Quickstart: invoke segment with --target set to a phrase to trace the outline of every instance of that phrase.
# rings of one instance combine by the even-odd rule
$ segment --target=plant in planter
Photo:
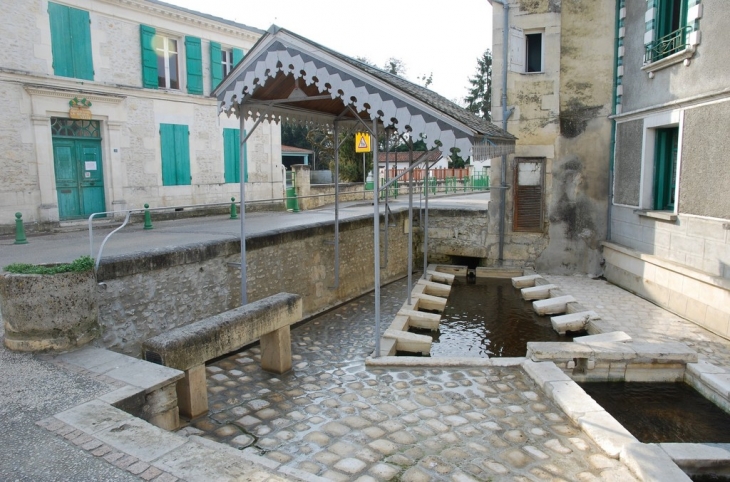
[[[5,326],[5,344],[9,349],[19,351],[63,351],[83,345],[94,339],[100,332],[98,318],[99,314],[96,293],[96,282],[93,259],[87,255],[75,260],[71,263],[42,265],[14,264],[5,267],[0,276],[0,309]]]

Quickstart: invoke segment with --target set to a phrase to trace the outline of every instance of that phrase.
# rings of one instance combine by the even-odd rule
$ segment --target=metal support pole
[[[429,178],[430,166],[426,162],[425,178],[424,209],[424,213],[423,220],[424,218],[423,228],[424,236],[423,251],[424,265],[423,271],[422,278],[426,279],[428,263],[428,204]]]
[[[408,212],[408,258],[407,263],[408,275],[407,298],[408,305],[412,304],[411,296],[413,285],[412,277],[413,267],[413,173],[411,170],[408,180],[409,205]],[[413,145],[412,140],[409,140],[409,165],[413,163]]]
[[[379,192],[378,163],[378,153],[377,142],[373,142],[373,165],[374,191],[374,200],[373,204],[374,208],[373,244],[374,266],[374,288],[375,304],[374,308],[375,326],[375,349],[374,358],[380,357],[380,258],[380,244],[379,199]],[[373,129],[374,139],[377,139],[377,119],[373,119]]]
[[[338,122],[336,119],[333,123],[334,128],[333,129],[335,152],[334,151],[335,165],[334,181],[335,185],[335,207],[334,246],[334,284],[333,288],[337,289],[339,286],[340,257],[339,234],[339,148],[340,146],[338,132]]]
[[[383,240],[384,262],[384,268],[387,268],[388,264],[388,250],[389,220],[388,187],[385,187],[384,194],[384,236]],[[384,128],[385,138],[385,174],[384,179],[386,186],[389,180],[389,130]]]
[[[240,214],[241,258],[240,274],[241,284],[241,306],[247,305],[247,276],[246,253],[245,224],[245,185],[244,156],[248,136],[241,136],[239,152],[239,180],[240,188],[239,192],[240,196]],[[244,116],[240,116],[240,133],[244,133]],[[257,123],[252,131],[257,127]]]

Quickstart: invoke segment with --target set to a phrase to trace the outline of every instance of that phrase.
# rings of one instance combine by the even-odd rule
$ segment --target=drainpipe
[[[607,213],[607,221],[606,240],[610,242],[612,231],[611,225],[612,219],[612,210],[613,194],[615,153],[617,124],[614,118],[612,122],[609,159],[608,186]],[[613,69],[613,79],[612,108],[613,115],[616,115],[618,74],[618,58],[619,38],[620,20],[621,0],[616,0],[615,37],[615,59]]]
[[[502,0],[489,0],[490,4],[494,2],[502,5],[504,18],[503,33],[503,48],[502,91],[501,99],[502,107],[502,129],[507,132],[507,121],[515,109],[507,109],[507,83],[508,61],[509,21],[509,2]],[[503,265],[504,259],[503,255],[504,251],[505,235],[506,200],[507,180],[506,176],[507,166],[507,156],[502,154],[501,161],[500,192],[499,227],[499,244],[498,261],[500,266]]]

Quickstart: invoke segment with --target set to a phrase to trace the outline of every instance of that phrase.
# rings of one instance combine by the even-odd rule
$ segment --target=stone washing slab
[[[184,372],[171,368],[155,364],[141,360],[132,359],[132,362],[107,372],[106,376],[122,381],[130,385],[142,388],[149,392],[175,382],[184,377]]]
[[[56,359],[64,363],[76,366],[97,374],[105,374],[109,371],[121,367],[130,363],[136,359],[132,357],[101,348],[96,348],[88,346],[71,352],[57,355]]]
[[[578,301],[573,296],[567,295],[560,296],[543,300],[533,301],[533,309],[540,315],[548,315],[565,313],[567,310],[567,304]]]
[[[398,313],[398,316],[403,316],[408,318],[408,326],[411,326],[419,328],[428,329],[434,331],[438,330],[441,317],[440,315],[432,313],[421,312],[416,310],[401,308]]]
[[[521,289],[521,295],[523,299],[528,301],[545,299],[550,297],[551,290],[557,289],[559,286],[552,284],[545,284]]]
[[[557,360],[564,361],[571,360],[575,358],[590,358],[593,354],[593,350],[585,345],[568,342],[527,342],[527,357],[535,361],[542,361],[540,360],[551,361]]]
[[[549,382],[545,384],[544,391],[576,424],[580,418],[591,412],[605,412],[605,410],[593,399],[574,381],[559,381]]]
[[[582,336],[573,338],[573,342],[590,345],[591,343],[610,342],[619,342],[624,343],[631,342],[632,340],[631,336],[622,331],[613,331],[615,332],[610,332],[593,335]]]
[[[657,445],[653,444],[634,443],[625,445],[622,450],[619,457],[621,461],[625,463],[632,472],[638,476],[640,480],[646,481],[667,482],[691,482],[691,480],[672,460],[667,453]]]
[[[730,466],[730,452],[723,448],[716,446],[698,443],[660,443],[659,445],[679,467],[685,468],[700,469],[718,467],[726,467]]]
[[[730,373],[719,374],[713,373],[705,373],[701,375],[701,380],[711,387],[713,390],[717,391],[720,395],[726,399],[730,398]]]
[[[700,358],[696,363],[688,363],[686,368],[690,374],[700,377],[704,374],[720,374],[727,373],[726,369],[722,367],[719,367]]]
[[[96,399],[77,406],[55,415],[56,418],[80,431],[92,435],[98,432],[119,426],[121,424],[132,419],[131,415],[108,404],[100,400]]]
[[[532,274],[534,275],[529,275],[512,278],[512,284],[514,288],[519,289],[535,286],[535,281],[538,279],[542,279],[542,275]]]
[[[698,358],[697,353],[686,345],[682,343],[675,342],[665,343],[634,342],[630,345],[635,351],[638,358],[653,361],[680,361],[686,363],[692,363],[697,362]]]
[[[620,453],[624,446],[635,443],[639,441],[612,416],[605,411],[587,413],[578,419],[578,423],[583,431],[608,455],[613,458],[618,458]]]
[[[590,321],[600,319],[599,315],[594,311],[582,311],[573,313],[551,317],[551,323],[554,330],[560,334],[564,334],[568,331],[579,331],[585,328],[586,324]]]
[[[637,356],[636,352],[633,348],[632,344],[621,342],[611,341],[613,342],[600,342],[578,343],[589,348],[593,351],[593,355],[592,359],[597,363],[605,362],[626,361],[630,362],[638,357]]]
[[[415,284],[424,286],[423,293],[430,295],[437,296],[448,297],[451,290],[451,286],[447,284],[424,280],[425,279],[419,279]]]
[[[416,352],[426,354],[430,353],[432,338],[429,336],[395,330],[388,330],[383,333],[383,338],[396,340],[396,346],[397,350],[405,351],[414,353]]]
[[[539,385],[541,389],[545,390],[545,385],[550,382],[560,381],[563,382],[571,381],[571,378],[560,369],[555,363],[547,361],[543,362],[538,362],[528,359],[522,363],[522,367],[529,376]]]
[[[186,443],[186,439],[178,435],[161,429],[138,418],[131,418],[94,434],[95,438],[108,445],[148,463],[172,451]]]

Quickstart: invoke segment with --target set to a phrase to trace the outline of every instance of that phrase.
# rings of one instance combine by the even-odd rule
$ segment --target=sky
[[[364,57],[381,69],[391,57],[399,59],[405,64],[405,79],[424,85],[417,78],[433,74],[430,89],[461,105],[468,92],[469,78],[476,74],[477,60],[491,44],[491,8],[487,0],[420,1],[416,0],[370,0],[359,2],[340,0],[267,0],[263,1],[241,0],[162,0],[175,5],[224,18],[264,30],[275,24],[350,57]]]

